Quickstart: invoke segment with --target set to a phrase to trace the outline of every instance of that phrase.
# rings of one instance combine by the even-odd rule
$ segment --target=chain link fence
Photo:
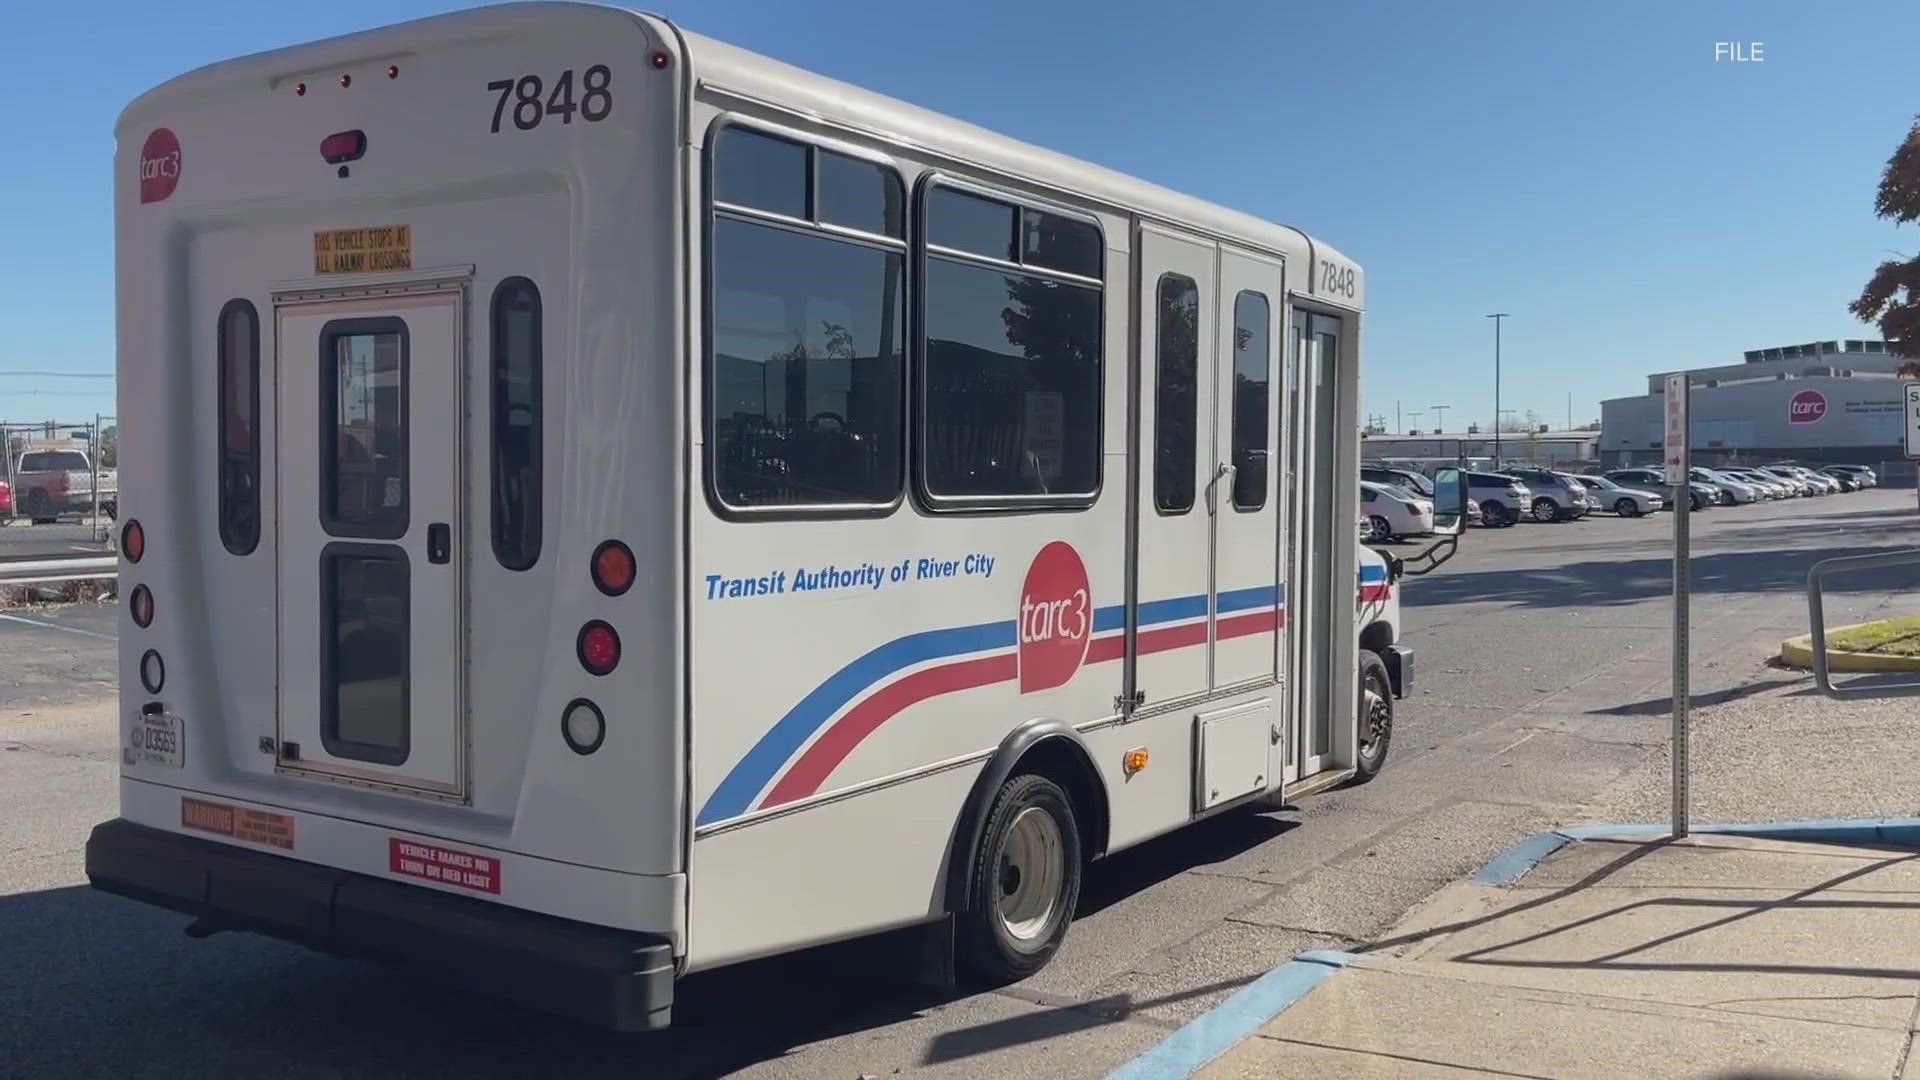
[[[117,417],[97,413],[85,420],[0,421],[0,444],[6,448],[0,464],[0,480],[5,482],[6,499],[0,502],[0,526],[51,525],[76,522],[89,529],[95,542],[110,541],[117,512]]]

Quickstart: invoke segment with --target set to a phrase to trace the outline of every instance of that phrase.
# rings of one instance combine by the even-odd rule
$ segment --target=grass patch
[[[1920,616],[1910,616],[1870,623],[1829,635],[1827,641],[1830,649],[1852,652],[1897,656],[1920,656]]]

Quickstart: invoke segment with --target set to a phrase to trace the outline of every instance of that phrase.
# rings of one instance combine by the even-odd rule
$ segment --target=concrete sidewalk
[[[1676,843],[1642,830],[1573,830],[1534,837],[1497,859],[1472,880],[1447,887],[1364,953],[1309,953],[1273,972],[1114,1075],[1142,1077],[1522,1077],[1853,1078],[1920,1080],[1920,1064],[1909,1063],[1920,979],[1920,826],[1835,825],[1703,834]]]

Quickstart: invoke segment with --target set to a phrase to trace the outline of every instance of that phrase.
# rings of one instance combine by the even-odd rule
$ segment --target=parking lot
[[[0,611],[0,996],[0,1074],[27,1076],[649,1076],[843,1077],[913,1075],[1077,1077],[1102,1075],[1301,949],[1363,947],[1421,899],[1525,834],[1572,821],[1660,820],[1666,810],[1671,516],[1619,520],[1600,514],[1584,521],[1471,530],[1454,562],[1403,587],[1408,642],[1418,655],[1416,692],[1403,706],[1387,771],[1376,783],[1319,796],[1290,811],[1229,816],[1119,855],[1093,868],[1064,952],[1033,980],[993,993],[954,998],[842,969],[861,959],[853,949],[819,950],[686,981],[670,1032],[640,1037],[605,1036],[451,989],[240,934],[189,941],[182,918],[86,889],[80,851],[89,827],[114,813],[114,609],[96,605]],[[1695,813],[1714,819],[1916,812],[1907,789],[1920,755],[1899,702],[1839,704],[1816,695],[1805,675],[1768,666],[1781,638],[1805,630],[1805,570],[1820,557],[1915,546],[1920,528],[1912,490],[1880,490],[1713,510],[1694,517]],[[1849,580],[1831,600],[1830,623],[1916,609],[1912,574]]]

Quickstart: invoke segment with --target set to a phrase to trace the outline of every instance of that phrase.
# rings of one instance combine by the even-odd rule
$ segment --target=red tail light
[[[577,652],[584,669],[590,674],[603,677],[616,667],[620,658],[620,642],[617,634],[610,625],[602,621],[594,620],[584,625],[577,639]]]
[[[330,164],[339,164],[359,159],[365,153],[367,141],[363,131],[357,129],[327,136],[322,142],[320,147],[323,158]]]
[[[631,550],[619,540],[606,540],[596,548],[592,558],[591,575],[595,585],[604,595],[617,596],[624,594],[632,585],[636,576],[636,563]]]
[[[144,554],[144,530],[137,520],[129,520],[123,528],[121,540],[121,551],[129,563],[139,563]]]

